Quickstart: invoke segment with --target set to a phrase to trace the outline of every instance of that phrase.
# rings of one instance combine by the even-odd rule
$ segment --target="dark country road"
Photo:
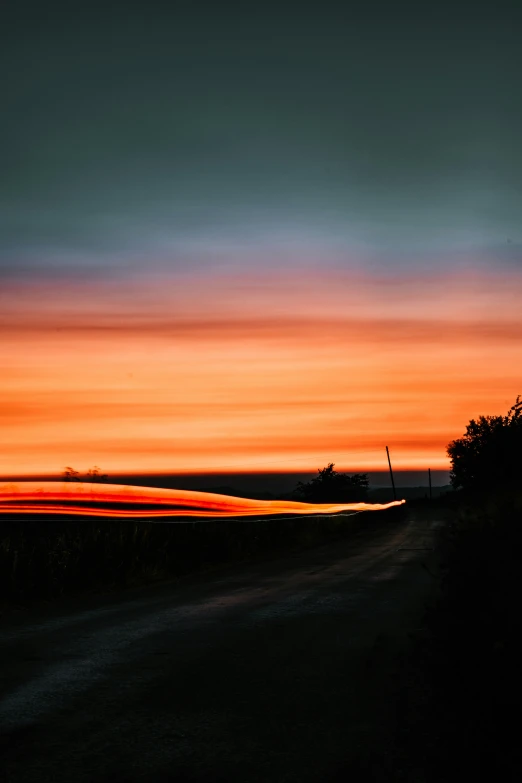
[[[394,730],[394,668],[421,616],[426,598],[434,592],[436,582],[429,572],[434,529],[440,522],[434,514],[410,511],[400,520],[369,516],[367,527],[340,541],[262,561],[228,566],[174,583],[151,586],[109,596],[84,598],[60,607],[16,613],[0,618],[0,779],[5,783],[83,783],[99,781],[262,782],[357,780],[357,758],[385,749]]]

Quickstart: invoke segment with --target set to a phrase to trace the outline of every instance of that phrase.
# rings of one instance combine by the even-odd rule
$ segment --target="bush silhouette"
[[[106,482],[108,478],[108,474],[102,474],[100,470],[96,465],[87,472],[86,480],[93,483],[101,483]]]
[[[79,472],[68,465],[62,474],[63,480],[67,482],[80,482],[103,483],[108,480],[108,474],[102,474],[99,467],[95,466],[87,472],[85,479],[82,479]]]
[[[465,435],[461,438],[453,440],[447,447],[447,453],[451,460],[451,483],[455,489],[478,491],[507,489],[520,483],[522,474],[522,401],[519,394],[515,403],[505,416],[481,416],[476,420],[472,419],[467,426]]]
[[[64,470],[62,475],[64,481],[69,482],[80,482],[81,480],[79,472],[71,467],[67,466]]]
[[[318,471],[318,475],[306,484],[299,482],[294,492],[294,497],[299,500],[310,503],[347,503],[364,501],[367,497],[369,482],[367,474],[357,474],[351,475],[339,473],[334,470],[334,463],[329,463],[326,467]]]

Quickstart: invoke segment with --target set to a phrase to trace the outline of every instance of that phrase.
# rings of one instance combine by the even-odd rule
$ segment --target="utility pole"
[[[389,467],[390,475],[393,491],[393,497],[395,501],[396,499],[396,493],[394,481],[393,472],[391,464],[389,450],[387,445],[386,449]]]
[[[429,483],[429,497],[431,503],[432,497],[432,487],[431,474],[431,470],[429,467],[428,471]]]

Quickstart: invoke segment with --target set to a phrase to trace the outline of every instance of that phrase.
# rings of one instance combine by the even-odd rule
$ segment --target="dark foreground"
[[[107,781],[259,781],[424,780],[424,773],[406,752],[397,750],[397,705],[405,699],[397,676],[409,646],[409,634],[419,625],[425,600],[435,593],[433,531],[441,520],[422,511],[398,520],[369,520],[368,528],[349,538],[263,562],[228,566],[203,577],[191,577],[176,585],[156,585],[105,598],[79,599],[73,607],[3,616],[0,635],[0,763],[5,783]]]

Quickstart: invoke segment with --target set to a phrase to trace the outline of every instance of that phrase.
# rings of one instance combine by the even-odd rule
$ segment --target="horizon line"
[[[111,471],[107,473],[109,479],[113,477],[144,478],[167,477],[210,477],[215,476],[232,477],[251,476],[255,477],[274,476],[315,475],[321,469],[288,470],[238,470],[234,471],[217,469],[198,471],[193,470],[177,471]],[[43,480],[58,480],[63,476],[63,472],[58,473],[38,472],[27,472],[29,473],[0,474],[0,481],[22,481],[37,478]],[[336,472],[350,474],[377,474],[389,477],[389,469],[340,469]],[[398,474],[411,473],[428,475],[429,468],[420,468],[394,468],[393,473]],[[450,469],[432,468],[430,474],[450,474]]]

